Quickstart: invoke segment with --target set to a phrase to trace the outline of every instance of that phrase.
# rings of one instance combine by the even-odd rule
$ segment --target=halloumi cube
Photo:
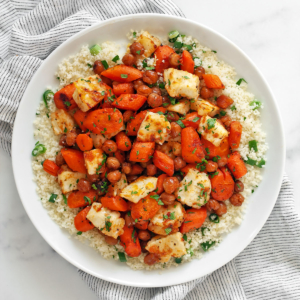
[[[197,111],[198,113],[198,115],[202,116],[207,115],[211,117],[215,116],[220,110],[220,108],[219,107],[214,105],[208,101],[201,99],[195,99],[191,104],[191,109]]]
[[[116,211],[112,211],[107,208],[103,207],[101,203],[95,202],[94,201],[91,208],[86,217],[90,222],[104,234],[108,236],[110,236],[116,239],[117,238],[124,233],[124,232],[123,228],[125,224],[125,220],[124,219],[120,217],[120,213]]]
[[[73,94],[74,101],[75,101],[80,109],[84,112],[88,111],[89,110],[101,102],[101,101],[104,97],[106,92],[106,89],[101,81],[100,77],[98,75],[94,75],[86,78],[79,78],[76,82],[75,80],[74,84],[76,88]]]
[[[151,192],[155,190],[157,186],[157,178],[155,177],[151,177],[142,176],[121,190],[120,196],[134,203],[136,203],[141,199],[145,197]]]
[[[108,188],[107,194],[110,196],[115,196],[120,195],[122,189],[124,189],[128,184],[127,180],[126,175],[122,173],[121,177],[119,181],[113,184],[110,184]]]
[[[178,258],[186,254],[186,249],[184,243],[182,234],[179,232],[175,233],[174,233],[167,236],[156,236],[150,240],[145,248],[151,253],[154,253],[158,255],[160,259],[160,262],[168,262],[171,257],[176,257]]]
[[[176,201],[171,205],[166,206],[168,207],[162,206],[156,214],[150,221],[149,225],[148,226],[148,230],[160,235],[169,235],[167,234],[178,232],[179,228],[184,220],[185,209],[183,207],[179,202]]]
[[[178,104],[172,105],[172,104],[167,107],[168,112],[169,111],[178,113],[183,115],[187,114],[187,113],[190,109],[190,101],[186,99],[181,99]]]
[[[197,209],[204,205],[209,200],[211,191],[211,184],[208,175],[199,171],[195,169],[190,169],[187,174],[180,183],[179,187],[175,194],[176,197],[181,203]]]
[[[143,56],[147,58],[149,58],[161,44],[160,40],[157,38],[151,35],[149,32],[145,31],[137,38],[136,42],[138,42],[142,44],[145,50]]]
[[[164,76],[165,88],[171,97],[185,97],[189,99],[197,99],[199,95],[199,86],[200,82],[198,76],[192,74],[188,72],[171,68],[169,68],[164,70]]]
[[[61,188],[63,194],[67,194],[67,193],[78,189],[77,184],[80,178],[86,178],[86,174],[85,174],[78,172],[73,172],[65,165],[64,164],[58,172],[58,182]]]
[[[170,134],[171,132],[171,127],[170,123],[166,118],[164,115],[159,115],[161,114],[151,112],[147,112],[147,113],[138,131],[137,136],[137,141],[140,142],[155,142],[161,145],[163,144]]]
[[[74,128],[76,124],[74,120],[67,112],[62,109],[59,109],[52,113],[51,114],[51,122],[53,130],[55,135],[58,135],[63,134],[68,132]]]
[[[106,156],[102,150],[100,149],[94,149],[92,150],[83,152],[85,165],[86,166],[88,174],[91,175],[102,173],[104,170],[105,169],[101,167],[104,165]]]
[[[205,139],[211,142],[214,146],[218,147],[221,143],[223,139],[229,135],[228,131],[214,118],[210,118],[209,116],[203,116],[200,121],[198,129],[198,131],[203,137]]]

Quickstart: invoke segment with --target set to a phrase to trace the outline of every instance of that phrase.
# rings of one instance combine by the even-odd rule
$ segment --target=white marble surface
[[[299,37],[300,27],[299,13],[300,9],[300,2],[296,0],[285,1],[279,0],[254,0],[250,1],[230,0],[225,1],[219,0],[202,1],[196,0],[174,0],[182,9],[188,18],[204,24],[223,34],[235,43],[249,55],[263,73],[274,92],[281,110],[286,139],[287,150],[286,171],[294,184],[297,209],[300,211],[300,189],[297,171],[300,166],[300,135],[297,130],[300,126],[300,104],[298,99],[297,88],[300,81],[299,63],[300,43]],[[96,299],[95,295],[90,291],[77,274],[76,269],[52,250],[35,229],[26,214],[21,203],[16,190],[9,156],[0,149],[0,199],[1,205],[0,216],[0,281],[1,299],[13,300],[24,299],[62,300],[69,299]]]

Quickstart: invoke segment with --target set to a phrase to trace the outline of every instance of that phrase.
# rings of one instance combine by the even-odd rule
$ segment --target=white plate
[[[248,57],[228,39],[208,28],[193,21],[171,16],[155,14],[140,14],[114,18],[88,28],[70,38],[54,51],[43,63],[33,77],[25,92],[18,111],[14,127],[12,146],[13,169],[18,192],[28,215],[39,232],[55,251],[75,266],[97,277],[113,282],[126,285],[142,287],[157,287],[178,284],[199,278],[216,270],[231,260],[243,250],[253,239],[265,223],[273,208],[279,191],[283,174],[285,151],[285,147],[282,124],[277,105],[270,89],[264,78]],[[258,189],[251,195],[245,217],[241,225],[228,235],[216,249],[206,254],[202,259],[183,264],[178,267],[160,271],[133,271],[127,265],[120,262],[104,260],[98,252],[74,239],[69,239],[67,233],[59,228],[50,218],[38,199],[35,189],[35,184],[32,180],[33,174],[31,166],[31,152],[34,146],[33,129],[33,122],[36,110],[46,86],[57,86],[57,81],[54,75],[58,65],[62,59],[79,51],[83,44],[93,44],[109,40],[118,42],[123,44],[127,43],[126,35],[131,29],[139,30],[144,29],[159,36],[164,36],[170,31],[176,29],[183,33],[190,35],[198,39],[200,43],[217,50],[220,58],[236,68],[237,72],[248,81],[250,91],[263,101],[265,107],[262,111],[262,118],[263,128],[267,133],[267,140],[269,147],[264,177]]]

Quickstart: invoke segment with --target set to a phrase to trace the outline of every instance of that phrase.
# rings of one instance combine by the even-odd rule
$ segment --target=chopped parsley
[[[211,118],[207,120],[208,130],[209,130],[215,127],[216,119],[215,118]]]
[[[121,78],[128,78],[128,75],[126,74],[121,74]]]
[[[209,220],[214,223],[219,223],[220,222],[219,217],[217,214],[213,213],[211,215],[210,213]]]
[[[244,78],[240,78],[236,83],[238,85],[239,85],[243,82],[247,83],[247,82]]]
[[[166,228],[165,231],[167,235],[173,230],[170,228]]]
[[[208,242],[201,243],[201,246],[202,248],[205,252],[209,250],[209,248],[211,248],[214,244],[215,246],[215,241],[206,241]]]
[[[116,63],[119,59],[120,59],[118,55],[117,55],[111,60]]]
[[[84,201],[89,203],[90,206],[91,204],[91,199],[89,197],[85,196],[84,197]]]
[[[52,194],[49,199],[48,201],[52,203],[55,203],[55,201],[58,195],[56,194]]]
[[[181,120],[179,120],[175,122],[182,128],[185,128],[185,126]]]
[[[249,148],[250,150],[253,149],[256,153],[258,151],[257,142],[256,140],[252,140],[250,141],[249,142]]]
[[[254,106],[253,110],[255,110],[261,107],[262,106],[262,102],[258,100],[255,100],[250,102],[250,106]]]
[[[118,254],[120,262],[127,262],[127,260],[124,253],[122,252],[118,252]]]

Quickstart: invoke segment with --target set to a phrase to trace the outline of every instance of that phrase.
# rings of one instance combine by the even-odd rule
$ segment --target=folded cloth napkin
[[[155,299],[159,300],[168,299],[225,299],[284,299],[293,300],[300,299],[300,259],[299,255],[300,243],[300,220],[294,206],[293,189],[288,177],[284,176],[280,193],[276,204],[269,219],[253,242],[238,256],[226,265],[209,275],[184,284],[162,288],[137,288],[118,285],[96,278],[80,270],[78,272],[91,289],[97,294],[100,299]],[[10,153],[10,145],[14,119],[20,101],[29,81],[44,59],[59,45],[69,37],[85,28],[108,18],[122,15],[138,13],[163,13],[185,17],[180,9],[169,0],[46,0],[42,1],[34,0],[0,0],[0,142],[0,146]]]

